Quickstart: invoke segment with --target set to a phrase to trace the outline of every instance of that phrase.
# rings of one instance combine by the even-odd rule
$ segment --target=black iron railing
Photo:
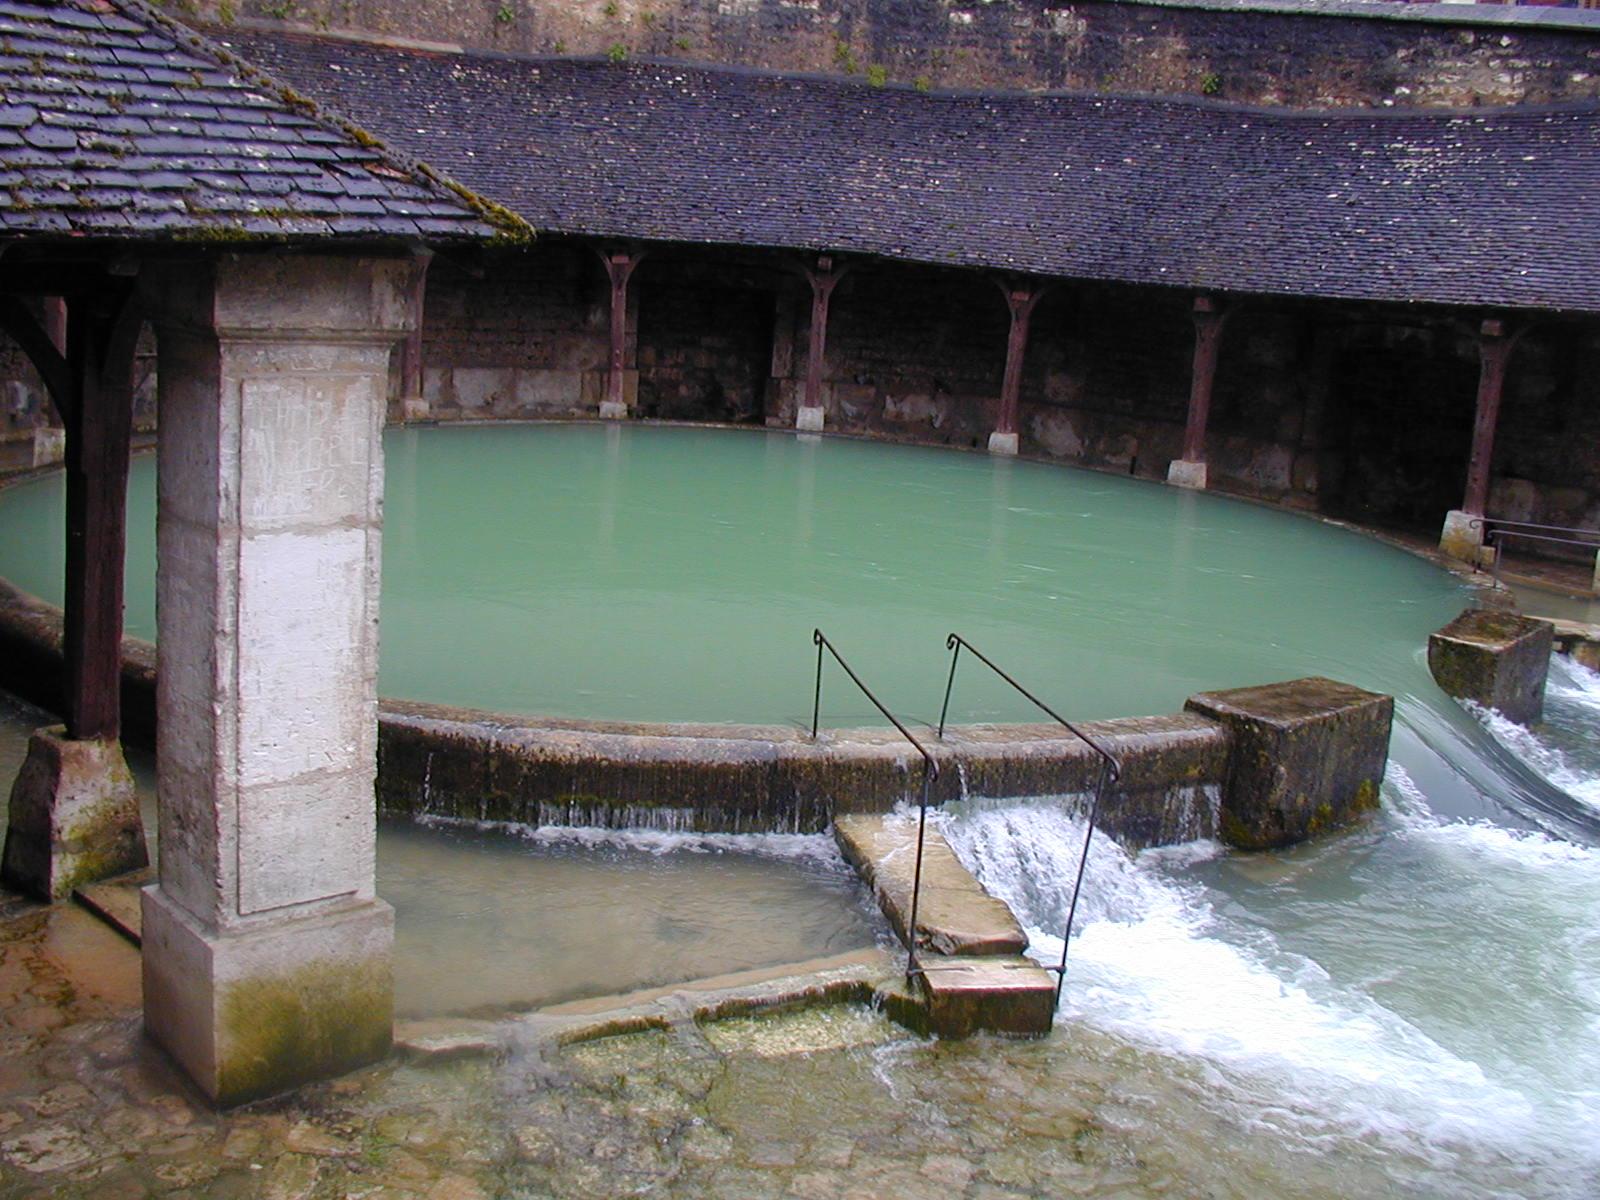
[[[937,763],[925,747],[861,680],[820,629],[814,629],[813,640],[817,648],[817,661],[812,734],[813,741],[818,733],[824,649],[828,652],[862,693],[917,751],[924,761],[923,779],[920,796],[918,828],[910,916],[907,928],[908,958],[907,979],[922,973],[917,954],[917,927],[925,827],[931,785],[940,773]]]
[[[1083,878],[1098,812],[1107,786],[1120,778],[1121,768],[1116,758],[1092,737],[1057,713],[960,635],[952,632],[947,638],[947,648],[953,652],[937,736],[942,740],[957,666],[963,649],[976,658],[1031,703],[1088,746],[1101,762],[1090,803],[1087,827],[1070,901],[1059,965],[1051,969],[1057,974],[1056,1001],[1058,1005],[1064,983],[1070,939]]]
[[[1569,546],[1600,553],[1600,531],[1587,529],[1504,520],[1480,516],[1469,521],[1469,527],[1483,530],[1484,545],[1492,551],[1492,571],[1497,583],[1500,576],[1502,550],[1506,541],[1517,540],[1552,545]]]

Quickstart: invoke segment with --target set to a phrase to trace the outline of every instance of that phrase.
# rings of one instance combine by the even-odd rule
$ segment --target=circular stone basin
[[[937,722],[948,667],[945,634],[957,631],[1069,717],[1116,717],[1175,711],[1192,692],[1320,674],[1400,696],[1436,694],[1418,654],[1428,635],[1464,607],[1465,586],[1443,571],[1363,536],[1289,513],[1109,475],[975,454],[776,432],[580,424],[394,430],[388,433],[381,690],[384,696],[524,714],[607,720],[808,724],[816,659],[810,631],[819,626],[897,716]],[[0,573],[21,588],[60,603],[62,480],[55,474],[0,494]],[[136,459],[130,493],[128,631],[153,637],[153,458]],[[1035,720],[1037,714],[971,661],[956,680],[952,722]],[[882,721],[830,661],[824,680],[822,723],[835,727]]]

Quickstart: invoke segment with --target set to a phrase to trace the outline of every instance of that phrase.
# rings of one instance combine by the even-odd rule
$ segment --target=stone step
[[[921,895],[917,912],[918,946],[949,956],[1022,955],[1028,939],[1006,904],[986,893],[976,879],[963,867],[941,834],[930,826],[924,839]],[[878,902],[903,942],[910,943],[908,933],[916,852],[917,817],[900,814],[840,814],[834,818],[834,833],[842,854],[874,889]]]
[[[1022,956],[944,957],[929,955],[920,960],[930,1031],[946,1038],[962,1038],[981,1031],[1017,1035],[1043,1035],[1051,1030],[1056,998],[1055,975]]]

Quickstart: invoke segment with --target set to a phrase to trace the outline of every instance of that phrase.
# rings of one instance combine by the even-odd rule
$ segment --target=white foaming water
[[[531,844],[542,846],[616,850],[661,855],[677,853],[734,853],[812,863],[848,871],[831,836],[824,834],[755,833],[741,834],[673,832],[647,828],[610,828],[575,826],[533,826],[517,823],[425,815],[416,817],[417,824],[430,828],[457,828],[512,835]]]
[[[1285,869],[1284,880],[1252,893],[1286,891],[1281,917],[1243,918],[1226,890],[1228,860],[1210,844],[1132,855],[1097,834],[1091,847],[1071,950],[1061,1016],[1202,1064],[1214,1096],[1263,1131],[1309,1149],[1380,1145],[1420,1191],[1457,1195],[1587,1195],[1600,1179],[1600,1068],[1600,989],[1594,969],[1600,925],[1600,857],[1595,850],[1485,825],[1441,824],[1402,769],[1390,768],[1383,837],[1361,851],[1370,858],[1393,853],[1401,865],[1374,864],[1358,916],[1350,916],[1348,896],[1326,906],[1329,935],[1357,945],[1344,955],[1299,953],[1293,931],[1317,871],[1346,878],[1351,864],[1338,856],[1241,860]],[[1024,803],[955,815],[944,830],[963,863],[1018,913],[1038,959],[1055,963],[1085,825],[1055,806]],[[1550,994],[1486,998],[1474,1022],[1471,972],[1455,981],[1455,959],[1495,954],[1530,936],[1529,921],[1548,926],[1555,941],[1540,969]],[[1432,930],[1396,938],[1411,907],[1460,885],[1492,890],[1508,909],[1507,922],[1462,929],[1457,945],[1437,945]],[[1409,971],[1423,977],[1416,991],[1452,990],[1470,1016],[1463,1029],[1450,1002],[1435,1011],[1412,993],[1384,986]],[[1540,1034],[1552,1003],[1576,1018],[1547,1039]],[[1418,870],[1427,873],[1426,895],[1412,895]],[[1489,1010],[1503,1003],[1524,1004],[1523,1014]]]
[[[1498,712],[1466,700],[1463,706],[1486,727],[1493,737],[1541,775],[1592,811],[1600,812],[1600,751],[1593,742],[1594,731],[1600,728],[1600,675],[1562,655],[1552,655],[1547,685],[1543,722],[1531,729],[1508,720]]]

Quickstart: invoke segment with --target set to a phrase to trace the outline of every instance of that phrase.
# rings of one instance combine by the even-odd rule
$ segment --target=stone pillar
[[[1169,464],[1168,483],[1202,490],[1208,486],[1205,441],[1221,336],[1227,315],[1214,297],[1203,295],[1195,297],[1192,310],[1195,335],[1190,395],[1182,457]]]
[[[424,421],[430,416],[430,406],[424,394],[423,324],[427,270],[433,256],[431,251],[423,249],[415,252],[414,256],[420,267],[413,284],[411,302],[415,318],[414,326],[401,343],[400,377],[400,407],[402,422]]]
[[[802,268],[812,291],[811,320],[804,396],[796,414],[796,428],[803,431],[820,432],[825,426],[825,407],[822,395],[822,380],[826,349],[826,337],[831,295],[848,268],[838,266],[830,255],[820,255],[814,267]]]
[[[211,1098],[224,1105],[245,1101],[362,1065],[387,1053],[392,1033],[392,912],[374,893],[377,631],[383,472],[381,446],[390,349],[415,323],[411,302],[419,266],[414,260],[260,254],[146,269],[144,292],[159,334],[162,434],[159,444],[158,707],[159,881],[142,896],[145,1027]]]
[[[1509,335],[1504,322],[1493,318],[1482,321],[1479,335],[1480,371],[1470,456],[1462,508],[1447,513],[1440,539],[1440,548],[1444,553],[1464,561],[1490,565],[1495,550],[1485,545],[1485,512],[1491,478],[1494,441],[1508,363],[1520,335]]]
[[[1021,379],[1028,341],[1031,316],[1043,294],[1043,289],[1031,285],[1011,286],[1002,282],[1001,286],[1010,314],[1010,326],[997,425],[987,442],[990,453],[1015,456],[1019,449],[1019,400]]]
[[[599,408],[602,419],[625,419],[630,407],[628,400],[628,371],[626,366],[629,299],[629,282],[644,253],[615,252],[601,257],[610,282],[608,391]],[[635,373],[634,382],[636,390],[637,378]]]

